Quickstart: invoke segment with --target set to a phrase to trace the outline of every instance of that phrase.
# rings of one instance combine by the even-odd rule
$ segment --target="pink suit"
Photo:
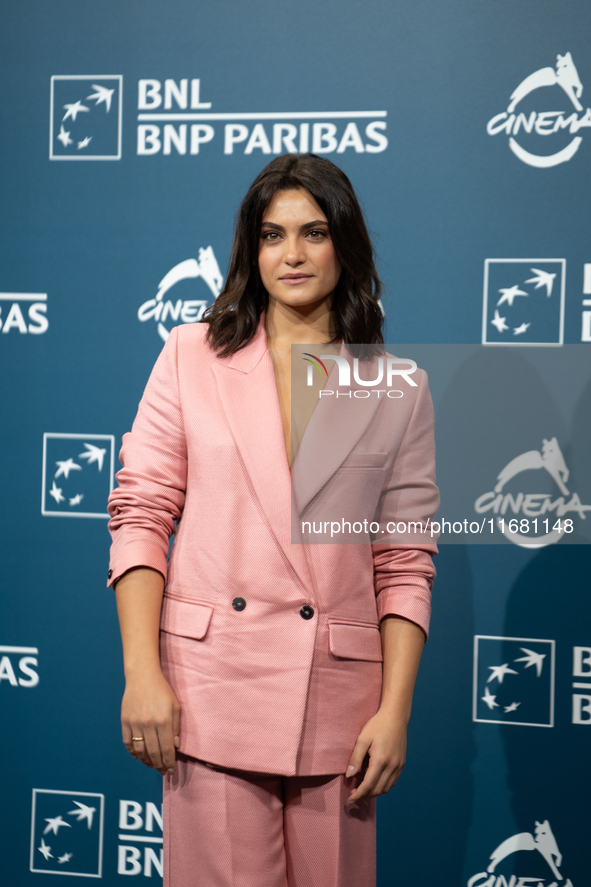
[[[135,565],[153,567],[167,579],[161,622],[161,665],[182,706],[180,752],[221,767],[289,776],[343,773],[361,727],[378,709],[381,687],[380,618],[395,613],[428,629],[435,546],[422,536],[416,547],[388,545],[291,544],[291,484],[272,362],[268,351],[263,317],[252,343],[229,358],[218,358],[205,341],[205,323],[174,328],[158,359],[145,390],[132,431],[124,436],[118,482],[109,502],[111,536],[110,584]],[[419,372],[417,386],[396,403],[395,420],[387,425],[390,455],[363,452],[367,439],[354,434],[338,444],[334,465],[325,464],[307,490],[304,477],[299,489],[301,514],[312,518],[319,512],[318,482],[327,493],[342,468],[361,487],[386,489],[381,512],[398,520],[433,518],[439,502],[434,469],[433,413],[425,373]],[[178,521],[169,565],[166,555]]]
[[[348,790],[343,774],[361,728],[378,708],[381,689],[380,618],[395,613],[428,629],[435,546],[426,533],[411,546],[393,538],[388,544],[294,544],[302,519],[312,523],[360,514],[401,521],[433,518],[439,502],[434,469],[433,413],[425,374],[418,373],[419,384],[397,402],[350,401],[350,413],[337,401],[316,406],[290,476],[272,362],[267,347],[263,316],[252,343],[229,358],[218,358],[205,341],[205,324],[174,328],[151,374],[131,433],[124,435],[117,489],[110,496],[112,545],[109,584],[135,566],[153,567],[167,579],[161,617],[161,660],[164,671],[181,704],[180,752],[176,774],[164,779],[164,887],[368,887],[375,884],[375,800],[346,806]],[[169,537],[176,534],[168,565]]]

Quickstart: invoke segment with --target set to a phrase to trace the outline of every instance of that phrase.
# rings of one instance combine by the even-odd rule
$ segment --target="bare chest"
[[[320,390],[323,386],[324,381],[319,374],[314,376],[311,384],[304,384],[302,380],[308,377],[302,371],[301,359],[303,355],[293,354],[290,350],[287,354],[271,353],[274,370],[278,401],[281,415],[287,461],[291,467],[319,398]],[[292,378],[293,367],[292,360],[296,361],[296,379]],[[301,351],[310,346],[300,346]],[[299,366],[299,377],[297,372]]]
[[[273,364],[278,399],[282,422],[287,461],[291,465],[292,446],[291,435],[291,357],[289,353],[285,355],[276,353],[271,355]]]

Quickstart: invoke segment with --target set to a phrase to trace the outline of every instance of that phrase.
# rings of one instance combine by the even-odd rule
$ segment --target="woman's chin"
[[[306,293],[303,289],[293,287],[288,293],[280,292],[270,293],[270,299],[276,303],[276,307],[281,306],[295,310],[304,310],[309,311],[320,307],[326,303],[329,308],[331,293],[319,295],[316,293]]]

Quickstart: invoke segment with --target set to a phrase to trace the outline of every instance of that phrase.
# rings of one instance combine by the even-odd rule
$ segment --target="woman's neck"
[[[327,344],[334,336],[334,314],[330,308],[330,302],[327,298],[319,304],[294,308],[270,297],[265,319],[265,327],[269,349],[274,350],[290,349],[292,344]]]

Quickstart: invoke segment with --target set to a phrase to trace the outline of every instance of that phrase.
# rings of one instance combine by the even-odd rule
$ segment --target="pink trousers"
[[[348,806],[344,803],[351,788],[341,776],[303,776],[285,777],[216,768],[179,754],[175,776],[164,778],[164,887],[376,887],[376,865],[375,799]]]

